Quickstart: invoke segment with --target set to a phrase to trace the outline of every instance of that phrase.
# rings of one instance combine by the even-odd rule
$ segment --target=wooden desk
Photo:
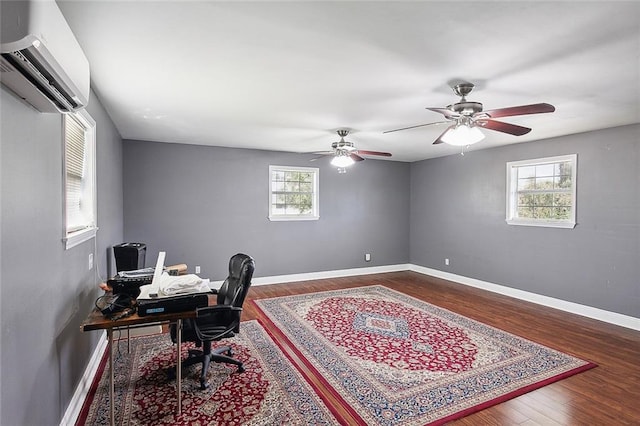
[[[182,332],[182,320],[188,318],[195,318],[196,315],[195,310],[176,313],[161,314],[145,316],[141,317],[136,313],[128,317],[117,320],[111,320],[104,317],[100,311],[95,308],[83,322],[80,327],[81,331],[106,330],[108,335],[109,379],[110,419],[111,426],[115,423],[114,409],[114,381],[113,358],[113,334],[114,330],[127,329],[165,323],[175,322],[177,326],[177,331],[176,335],[177,345],[176,382],[177,404],[177,414],[181,415],[181,354]]]

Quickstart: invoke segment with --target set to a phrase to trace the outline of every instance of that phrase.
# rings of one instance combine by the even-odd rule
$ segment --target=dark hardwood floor
[[[640,332],[485,291],[412,272],[395,272],[382,274],[259,286],[252,286],[246,300],[267,298],[304,293],[370,285],[382,285],[547,346],[595,363],[597,367],[450,423],[461,425],[640,425]],[[252,304],[246,302],[242,320],[256,319],[257,314]]]

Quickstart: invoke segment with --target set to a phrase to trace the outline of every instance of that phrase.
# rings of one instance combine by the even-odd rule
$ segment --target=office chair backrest
[[[229,275],[218,292],[217,301],[218,305],[229,305],[237,307],[242,307],[245,298],[249,288],[255,267],[255,262],[251,257],[245,254],[239,253],[231,257],[229,264]]]

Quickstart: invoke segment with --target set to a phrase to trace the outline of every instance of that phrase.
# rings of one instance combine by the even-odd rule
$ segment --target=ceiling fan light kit
[[[454,146],[464,146],[474,144],[484,139],[485,135],[476,127],[470,127],[466,125],[458,125],[453,128],[448,129],[440,139],[445,143]]]
[[[355,163],[355,162],[346,152],[342,152],[338,154],[331,160],[331,164],[339,168],[345,168]]]
[[[430,107],[426,109],[442,114],[446,120],[453,122],[434,142],[434,144],[444,143],[456,146],[465,146],[480,142],[485,136],[478,128],[483,128],[516,136],[520,136],[531,132],[530,128],[495,120],[495,118],[532,114],[547,113],[555,111],[555,106],[545,103],[534,104],[483,111],[483,103],[467,101],[466,97],[475,86],[471,83],[466,82],[453,86],[454,93],[462,98],[459,102],[449,105],[445,108]],[[432,125],[442,124],[444,122],[436,122],[400,128],[383,132],[387,133]]]
[[[349,133],[349,129],[341,129],[336,131],[341,141],[331,143],[332,151],[318,152],[321,156],[332,156],[331,165],[337,167],[339,173],[346,173],[347,168],[357,162],[363,161],[366,159],[360,155],[373,156],[381,156],[390,157],[392,154],[385,152],[362,150],[357,149],[352,142],[346,141],[344,139]],[[320,157],[317,157],[309,161],[313,161]]]

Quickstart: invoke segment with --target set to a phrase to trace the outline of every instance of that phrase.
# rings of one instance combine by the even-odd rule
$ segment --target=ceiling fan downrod
[[[454,93],[461,97],[461,101],[466,101],[466,97],[473,89],[475,87],[474,84],[466,82],[467,83],[461,83],[456,85],[453,89]]]

